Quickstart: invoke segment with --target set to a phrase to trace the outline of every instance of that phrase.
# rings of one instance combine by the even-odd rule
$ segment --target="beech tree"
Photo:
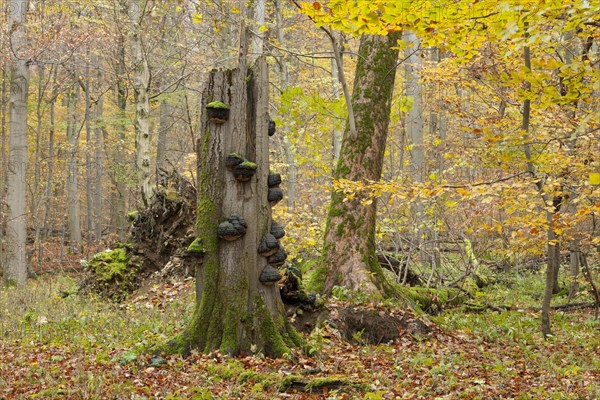
[[[149,124],[150,110],[148,91],[150,86],[151,77],[147,58],[143,44],[143,24],[146,5],[144,1],[131,0],[129,3],[129,13],[131,20],[131,48],[133,67],[133,72],[132,76],[134,93],[135,111],[134,125],[136,134],[136,165],[141,197],[144,205],[148,205],[152,195],[152,189],[150,181],[152,170],[150,158],[150,128]]]
[[[339,180],[344,179],[354,181],[375,181],[380,180],[390,117],[390,111],[397,66],[399,31],[386,36],[366,35],[361,37],[351,103],[353,121],[349,121],[344,134],[340,155],[333,178]],[[374,293],[383,291],[389,293],[391,289],[385,280],[375,252],[376,201],[367,200],[359,195],[351,199],[346,199],[343,193],[335,191],[332,195],[326,222],[325,237],[321,263],[314,282],[326,292],[330,292],[334,286],[345,286],[351,289]]]
[[[7,203],[8,209],[5,235],[6,247],[6,260],[4,274],[4,281],[20,284],[26,283],[27,275],[26,234],[26,215],[25,211],[26,197],[26,180],[28,149],[28,137],[27,124],[29,73],[27,57],[24,53],[27,44],[26,31],[27,0],[15,0],[8,9],[9,13],[11,64],[10,62],[10,87],[9,110],[10,119],[9,130],[9,150],[7,180]]]
[[[282,265],[285,255],[278,242],[265,251],[263,241],[273,239],[270,206],[274,201],[268,185],[269,168],[268,151],[268,89],[266,60],[261,56],[253,69],[248,69],[243,60],[235,70],[213,71],[203,92],[202,108],[215,105],[230,116],[225,122],[222,117],[215,124],[204,111],[201,122],[201,136],[197,141],[198,176],[197,238],[187,251],[202,257],[196,268],[196,307],[186,331],[171,344],[170,350],[186,354],[192,349],[208,352],[217,349],[226,354],[257,351],[267,355],[279,356],[289,351],[289,346],[300,345],[300,339],[285,317],[285,311],[276,282],[281,277],[274,266]]]

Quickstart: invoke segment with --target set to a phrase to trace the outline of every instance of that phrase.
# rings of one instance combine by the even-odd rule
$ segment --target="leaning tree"
[[[251,69],[246,66],[244,60],[236,70],[212,70],[202,95],[204,112],[201,121],[201,133],[197,143],[198,172],[197,237],[187,251],[199,257],[196,269],[196,304],[192,319],[184,332],[171,343],[171,350],[185,354],[192,349],[207,352],[217,349],[226,354],[257,351],[267,355],[279,356],[289,351],[289,347],[300,344],[300,338],[285,317],[285,311],[276,282],[281,278],[278,269],[285,261],[286,255],[278,240],[284,232],[280,226],[271,220],[271,206],[282,198],[279,175],[270,173],[268,157],[268,140],[273,128],[268,115],[268,74],[265,58],[259,58]]]
[[[381,176],[384,153],[388,130],[392,97],[396,73],[398,50],[397,42],[400,38],[400,32],[393,32],[387,36],[365,35],[361,37],[356,70],[348,124],[343,138],[341,151],[335,172],[334,178],[355,181],[378,181]],[[393,294],[393,288],[386,282],[376,256],[375,240],[376,210],[376,201],[369,203],[360,193],[353,199],[345,199],[342,192],[333,192],[327,216],[323,247],[320,265],[313,279],[314,284],[329,293],[335,286],[345,286],[353,290],[360,290],[367,293],[378,293]]]

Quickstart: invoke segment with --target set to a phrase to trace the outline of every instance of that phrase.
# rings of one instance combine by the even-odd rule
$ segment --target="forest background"
[[[286,199],[273,212],[287,228],[285,243],[291,262],[310,274],[321,254],[323,231],[331,190],[341,192],[349,202],[358,196],[363,206],[378,202],[377,246],[380,257],[396,260],[396,268],[386,274],[398,283],[406,283],[409,271],[418,274],[427,288],[455,285],[479,270],[484,275],[532,273],[537,281],[545,263],[554,258],[563,267],[552,288],[557,293],[564,289],[567,300],[585,302],[598,267],[600,197],[599,82],[598,54],[599,6],[573,1],[458,2],[453,8],[426,2],[341,2],[320,3],[256,2],[255,21],[246,20],[246,7],[236,2],[135,2],[2,2],[0,110],[0,193],[2,201],[2,266],[13,256],[13,223],[24,227],[15,240],[25,242],[19,257],[30,265],[30,272],[77,270],[78,260],[126,238],[129,225],[126,215],[144,205],[161,172],[175,170],[193,181],[196,177],[195,143],[198,137],[202,85],[209,69],[233,67],[237,61],[239,30],[242,19],[252,27],[255,37],[263,41],[270,68],[270,114],[279,128],[271,143],[271,167],[283,174]],[[359,39],[356,34],[387,34],[403,30],[381,181],[332,180],[348,118],[345,88],[352,86]],[[13,128],[17,118],[8,114],[11,103],[23,105],[27,125]],[[16,181],[23,183],[22,198],[10,191]],[[353,297],[338,287],[338,297]],[[27,81],[13,80],[21,73]]]

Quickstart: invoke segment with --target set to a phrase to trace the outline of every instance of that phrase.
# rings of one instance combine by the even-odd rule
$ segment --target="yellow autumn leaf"
[[[192,22],[196,24],[200,24],[202,22],[203,14],[201,13],[194,13],[192,16]]]
[[[589,176],[589,183],[592,185],[600,185],[600,173],[590,173]]]

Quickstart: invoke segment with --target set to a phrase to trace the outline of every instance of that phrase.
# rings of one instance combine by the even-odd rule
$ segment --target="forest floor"
[[[38,398],[43,399],[207,399],[216,398],[231,399],[314,398],[347,399],[600,399],[600,321],[594,319],[593,308],[553,313],[554,336],[544,341],[539,331],[539,297],[544,276],[540,273],[514,276],[508,285],[494,285],[476,294],[476,302],[509,305],[513,311],[483,311],[470,313],[462,309],[452,309],[434,317],[422,315],[436,326],[427,337],[416,338],[407,334],[392,342],[375,345],[350,344],[342,340],[338,331],[327,324],[306,335],[306,347],[280,359],[270,359],[257,354],[231,358],[217,354],[193,354],[186,359],[176,356],[153,360],[146,350],[175,336],[185,325],[192,311],[194,295],[192,279],[167,281],[148,286],[121,304],[109,303],[98,298],[76,294],[79,274],[43,274],[23,288],[1,288],[0,293],[0,399]],[[349,304],[334,299],[327,307],[334,308]],[[554,303],[567,302],[561,298]]]

